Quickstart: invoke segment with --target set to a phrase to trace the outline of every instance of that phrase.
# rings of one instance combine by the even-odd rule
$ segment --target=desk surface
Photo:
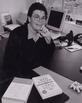
[[[66,83],[66,85],[71,83],[72,82],[71,80],[81,82],[79,83],[82,83],[82,73],[80,71],[80,66],[82,66],[82,50],[78,51],[72,53],[64,49],[55,49],[54,53],[53,53],[52,57],[49,62],[48,62],[43,66],[45,67],[52,71],[54,71],[54,73],[57,73],[61,75],[70,79],[72,79],[67,81],[69,81],[70,82]],[[4,84],[0,85],[0,99],[2,95],[6,89],[10,82],[6,83],[2,83]],[[77,103],[82,103],[80,101],[78,102],[77,100],[81,100],[80,99],[82,96],[81,97],[79,96],[74,96],[73,95],[73,92],[72,94],[72,99],[77,97],[79,99],[74,99],[76,100],[76,102]],[[75,103],[75,102],[67,102],[68,103]],[[32,102],[28,102],[28,103],[32,103],[33,101],[32,99]],[[31,97],[34,98],[36,97]],[[3,87],[4,85],[4,89]],[[38,101],[36,102],[38,103]],[[69,94],[70,96],[70,93]]]
[[[53,71],[64,76],[65,77],[66,77],[74,81],[78,81],[78,82],[82,83],[82,73],[80,71],[80,66],[82,66],[82,50],[77,51],[73,52],[72,53],[68,51],[63,48],[64,49],[56,49],[53,54],[51,60],[45,65],[43,65],[47,68],[48,68]]]
[[[50,74],[57,83],[61,88],[64,93],[70,98],[68,99],[67,100],[63,102],[61,100],[61,103],[82,103],[82,93],[78,94],[74,91],[69,88],[69,84],[70,86],[73,82],[73,81],[67,78],[60,75],[59,74],[52,71],[48,69],[41,66],[39,67],[34,69],[34,71],[40,75],[46,74]],[[60,103],[60,99],[59,102],[57,99],[56,103]],[[64,96],[64,98],[65,98],[65,97]]]

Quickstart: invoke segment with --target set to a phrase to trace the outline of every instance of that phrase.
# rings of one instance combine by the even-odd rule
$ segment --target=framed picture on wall
[[[8,25],[13,23],[12,20],[12,18],[10,14],[8,13],[2,13],[1,15],[1,19],[2,25]]]

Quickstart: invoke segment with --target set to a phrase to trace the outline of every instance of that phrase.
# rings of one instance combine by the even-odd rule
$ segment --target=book
[[[33,83],[32,79],[28,79],[20,78],[15,77],[12,81],[7,89],[2,97],[1,101],[2,99],[2,103],[27,103],[28,98],[30,94],[33,84]]]
[[[62,90],[58,84],[56,82],[51,76],[52,75],[46,74],[43,75],[31,78],[33,79],[33,82],[36,88],[42,99],[46,99],[54,96],[62,94]]]

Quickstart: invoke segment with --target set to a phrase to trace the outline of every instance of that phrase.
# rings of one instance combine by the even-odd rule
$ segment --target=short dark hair
[[[46,20],[47,18],[47,11],[46,7],[42,4],[38,2],[36,2],[32,4],[29,8],[27,16],[31,17],[33,13],[33,11],[38,10],[44,11],[45,12]]]

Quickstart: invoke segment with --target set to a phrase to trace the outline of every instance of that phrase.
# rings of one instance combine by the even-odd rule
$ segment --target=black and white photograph
[[[0,103],[82,103],[82,48],[82,0],[0,0]]]

